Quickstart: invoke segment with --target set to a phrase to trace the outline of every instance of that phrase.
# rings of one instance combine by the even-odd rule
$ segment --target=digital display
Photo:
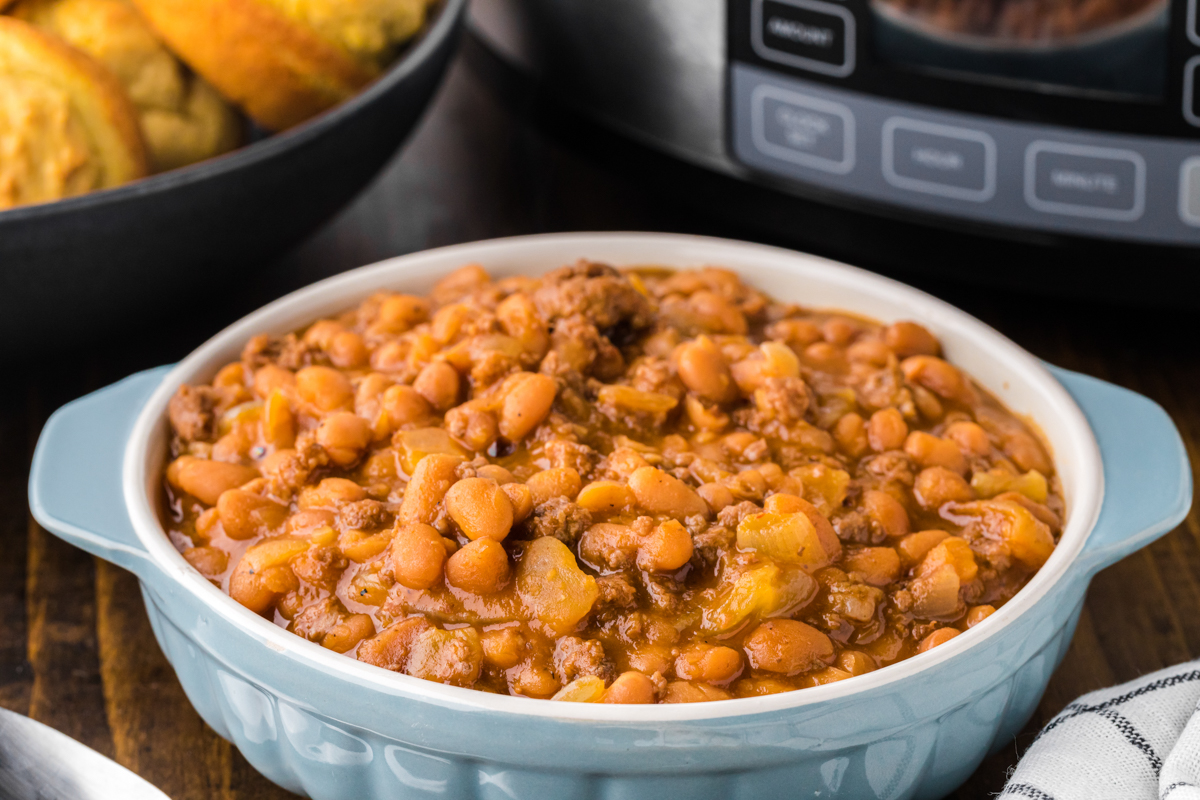
[[[961,77],[1022,84],[1048,91],[1068,91],[1161,100],[1165,89],[1169,15],[1168,0],[904,0],[871,0],[876,54],[884,61]]]

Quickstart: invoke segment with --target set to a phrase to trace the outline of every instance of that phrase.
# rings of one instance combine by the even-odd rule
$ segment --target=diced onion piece
[[[829,557],[822,546],[813,524],[804,513],[782,513],[764,512],[751,515],[742,520],[737,529],[737,544],[740,549],[753,550],[780,563],[799,565],[814,570],[829,564]]]
[[[604,680],[596,676],[583,676],[571,682],[558,691],[551,699],[559,701],[572,702],[595,702],[599,700],[606,688]]]
[[[434,453],[456,455],[466,457],[469,453],[454,441],[444,428],[419,428],[398,433],[395,441],[400,453],[399,455],[401,466],[408,475],[412,475],[418,463],[426,456]]]
[[[845,500],[851,479],[849,473],[843,470],[831,468],[822,464],[810,464],[796,469],[793,473],[802,479],[807,499],[816,504],[821,511],[827,515],[830,510],[841,506]]]
[[[961,584],[955,568],[949,564],[944,564],[931,572],[913,581],[909,586],[915,601],[911,612],[918,618],[929,620],[954,617],[962,610],[959,595]]]
[[[574,555],[565,544],[551,537],[541,537],[530,543],[517,565],[516,588],[530,619],[539,621],[558,637],[569,632],[590,612],[599,594],[595,579],[582,571],[578,566]]]
[[[753,616],[767,617],[790,612],[810,601],[817,591],[816,580],[800,569],[785,570],[774,564],[767,564],[739,576],[732,587],[721,593],[711,605],[703,609],[700,628],[703,632],[717,634],[733,631]]]
[[[641,391],[624,385],[605,385],[598,393],[598,398],[601,403],[623,408],[631,411],[657,413],[670,411],[678,404],[678,400],[670,395]]]
[[[973,473],[971,480],[971,486],[980,497],[991,498],[1006,492],[1015,491],[1038,503],[1045,503],[1048,496],[1048,483],[1044,475],[1036,470],[1031,470],[1022,475],[1015,474],[1001,468]]]
[[[993,499],[966,503],[950,504],[947,510],[950,518],[963,524],[974,519],[988,536],[1002,540],[1007,544],[1012,555],[1026,566],[1033,569],[1040,568],[1053,552],[1055,542],[1049,526],[1037,519],[1029,509],[1017,502],[1006,500]]]

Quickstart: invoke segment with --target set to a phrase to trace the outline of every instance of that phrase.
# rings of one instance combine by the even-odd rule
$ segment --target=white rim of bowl
[[[351,270],[288,294],[227,327],[176,365],[146,402],[132,428],[121,467],[124,499],[136,532],[156,566],[228,621],[267,647],[326,672],[382,692],[450,707],[576,721],[647,723],[699,721],[756,715],[827,702],[897,682],[933,667],[979,645],[1030,609],[1066,574],[1094,526],[1104,494],[1100,454],[1092,430],[1074,400],[1035,357],[974,317],[920,290],[861,269],[782,248],[694,235],[615,232],[576,234],[545,234],[480,241],[423,251]],[[849,288],[904,308],[939,333],[973,341],[1004,363],[1021,382],[1034,387],[1055,410],[1053,424],[1066,428],[1073,453],[1055,452],[1055,460],[1074,459],[1078,477],[1068,490],[1072,509],[1055,552],[1025,587],[984,622],[934,649],[873,672],[830,684],[767,696],[687,704],[633,706],[559,702],[496,694],[445,685],[383,670],[325,649],[279,627],[237,603],[188,564],[166,536],[147,488],[158,485],[158,474],[151,476],[148,451],[156,431],[164,425],[169,398],[183,381],[212,376],[195,374],[206,361],[262,332],[290,332],[322,314],[342,310],[376,290],[401,283],[431,282],[450,269],[473,261],[486,267],[554,256],[557,264],[572,262],[582,257],[625,264],[717,265],[733,269],[745,262]],[[605,253],[619,250],[646,253],[636,259],[618,259]],[[521,270],[499,268],[492,274],[515,274]]]

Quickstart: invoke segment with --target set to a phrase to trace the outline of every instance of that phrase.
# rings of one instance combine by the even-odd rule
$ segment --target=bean
[[[687,647],[675,660],[674,665],[676,676],[685,680],[719,684],[735,679],[742,669],[741,653],[729,647],[697,644]]]
[[[603,480],[590,483],[579,491],[576,500],[578,505],[596,515],[610,515],[624,512],[630,509],[636,501],[632,491],[623,483],[607,480]]]
[[[917,650],[918,653],[923,653],[928,651],[935,647],[940,645],[961,634],[957,629],[946,627],[948,628],[941,628],[927,635],[920,643]]]
[[[298,587],[298,582],[288,563],[291,559],[307,550],[310,543],[291,537],[281,537],[262,541],[246,550],[230,575],[229,593],[232,598],[256,613],[262,613],[269,609],[281,595]]]
[[[636,469],[629,477],[628,483],[640,506],[650,513],[668,515],[681,519],[689,516],[707,514],[708,506],[694,490],[678,479],[657,468],[647,466]]]
[[[405,490],[398,518],[404,524],[432,522],[436,516],[438,506],[455,480],[457,467],[463,462],[462,457],[443,453],[430,453],[419,460]]]
[[[550,337],[545,324],[538,315],[535,305],[525,294],[517,293],[508,297],[498,305],[495,312],[496,317],[504,331],[519,342],[522,348],[533,357],[539,359],[544,356],[549,347]]]
[[[995,606],[985,604],[971,607],[968,611],[965,621],[968,628],[974,627],[996,611]]]
[[[969,465],[962,452],[955,443],[932,435],[922,431],[914,431],[905,439],[904,450],[914,462],[923,467],[943,467],[961,475],[965,473]]]
[[[215,505],[223,492],[241,486],[257,477],[259,473],[254,468],[241,465],[186,456],[181,456],[169,465],[167,475],[168,482],[177,488],[195,497],[206,505]]]
[[[881,368],[886,366],[894,354],[887,344],[877,339],[864,339],[850,345],[846,351],[847,358],[853,363],[859,363]]]
[[[863,651],[849,650],[844,650],[838,657],[836,664],[838,668],[847,672],[854,676],[865,674],[876,670],[876,665],[873,659]]]
[[[294,373],[275,364],[266,364],[255,371],[253,380],[254,392],[259,398],[266,398],[275,390],[290,388],[296,384],[296,377]]]
[[[491,278],[483,267],[478,264],[468,264],[452,272],[441,279],[435,284],[430,294],[431,299],[438,305],[444,305],[457,300],[490,282]]]
[[[941,397],[967,405],[973,405],[978,398],[970,383],[956,367],[941,359],[931,355],[917,355],[905,359],[900,365],[907,381],[920,385]]]
[[[219,576],[224,573],[228,565],[228,553],[215,546],[202,546],[185,549],[182,554],[189,564],[204,576],[211,579]]]
[[[368,362],[369,354],[368,348],[360,335],[351,331],[342,331],[335,336],[330,344],[326,349],[333,364],[337,367],[347,369],[362,367]]]
[[[738,390],[724,356],[716,345],[707,336],[700,336],[694,340],[680,345],[675,354],[675,364],[680,379],[688,389],[703,399],[716,403],[727,403],[737,399]]]
[[[744,647],[752,668],[788,675],[793,675],[831,665],[834,660],[834,650],[832,642],[826,634],[802,622],[785,619],[778,619],[761,623],[745,638]]]
[[[730,699],[732,695],[726,690],[705,683],[685,681],[674,681],[668,684],[662,702],[666,704],[701,702]]]
[[[330,629],[321,640],[321,646],[338,653],[345,653],[357,646],[365,639],[375,634],[375,627],[374,622],[368,614],[354,614],[347,617]]]
[[[829,343],[843,347],[849,344],[860,329],[859,325],[844,317],[830,317],[821,327],[823,338]]]
[[[445,496],[445,509],[465,536],[472,540],[488,537],[500,542],[508,535],[513,523],[513,508],[508,496],[496,482],[488,479],[475,477],[461,480],[451,486]]]
[[[720,294],[705,289],[694,293],[688,299],[688,303],[691,307],[700,325],[711,332],[744,335],[748,329],[746,318],[739,308]]]
[[[446,551],[441,535],[431,526],[424,524],[410,524],[399,529],[391,544],[390,559],[394,577],[398,582],[411,589],[422,590],[430,588],[441,579],[446,558]]]
[[[517,665],[521,659],[525,648],[525,638],[519,631],[512,627],[493,630],[485,630],[481,635],[481,643],[485,661],[492,666],[501,669],[509,669]]]
[[[637,564],[641,569],[651,572],[668,572],[680,569],[691,559],[693,552],[693,543],[690,533],[676,520],[672,519],[659,524],[638,547]]]
[[[295,377],[296,389],[300,397],[324,413],[350,405],[353,400],[353,388],[349,380],[344,374],[333,368],[321,366],[309,366],[297,372]]]
[[[386,430],[393,431],[408,427],[418,427],[428,422],[431,414],[431,408],[425,397],[412,387],[403,385],[392,385],[382,392],[381,407],[386,416]]]
[[[730,419],[728,415],[721,412],[718,406],[709,406],[692,394],[688,394],[684,399],[685,410],[690,421],[698,428],[714,432],[718,432],[728,426]]]
[[[557,391],[557,383],[551,378],[541,374],[523,373],[523,377],[515,383],[504,399],[499,422],[499,433],[510,442],[519,441],[536,428],[547,416],[553,404]]]
[[[650,678],[640,672],[630,671],[623,673],[616,678],[601,697],[599,702],[603,703],[624,704],[649,704],[655,701],[656,694],[654,685]]]
[[[981,426],[973,422],[961,421],[950,424],[945,430],[944,437],[955,442],[964,453],[969,456],[987,456],[991,450],[990,442],[987,434]]]
[[[394,671],[403,670],[413,643],[419,635],[432,628],[431,624],[421,617],[408,617],[392,624],[360,644],[356,656],[361,661]]]
[[[900,559],[896,549],[889,547],[868,547],[847,555],[843,561],[843,567],[848,572],[858,574],[866,584],[881,587],[886,586],[896,580],[900,573]]]
[[[1024,471],[1036,470],[1044,475],[1049,474],[1053,468],[1044,448],[1032,435],[1022,431],[1015,431],[1008,434],[1004,439],[1003,449],[1006,455],[1010,458]]]
[[[940,352],[940,345],[936,337],[921,325],[910,321],[898,321],[887,327],[884,332],[884,339],[888,346],[901,358],[920,355],[937,356]]]
[[[719,483],[710,482],[701,485],[696,490],[697,494],[705,501],[709,508],[711,513],[715,514],[734,503],[735,498],[729,488]]]
[[[818,369],[833,373],[842,373],[846,371],[847,365],[845,351],[836,345],[822,341],[811,344],[804,349],[804,359]]]
[[[430,307],[429,302],[423,298],[401,294],[388,296],[380,305],[377,322],[382,328],[388,332],[397,334],[406,332],[416,325],[428,319]]]
[[[440,413],[444,413],[456,404],[460,389],[460,378],[458,372],[447,363],[438,361],[429,364],[423,368],[414,381],[412,386],[428,403],[431,407]]]
[[[867,434],[870,447],[876,452],[882,452],[899,449],[903,446],[908,433],[908,427],[901,413],[896,408],[886,408],[873,413],[868,424]]]
[[[490,538],[481,538],[467,544],[449,557],[445,567],[446,580],[449,585],[475,594],[484,595],[496,592],[507,582],[510,572],[508,556],[502,544],[497,540]]]
[[[526,485],[519,483],[507,483],[500,486],[508,497],[513,509],[513,518],[515,524],[523,521],[531,515],[534,506],[532,493]]]
[[[845,680],[854,676],[850,673],[835,667],[828,667],[819,671],[812,675],[813,684],[818,686]]]
[[[366,498],[366,491],[363,487],[351,480],[343,478],[325,478],[315,487],[305,487],[301,492],[298,502],[299,507],[303,509],[316,508],[337,508],[346,504],[359,501]]]
[[[246,370],[244,365],[240,362],[232,362],[221,368],[213,378],[212,384],[219,387],[242,388],[246,386]]]
[[[870,445],[867,430],[867,424],[859,414],[851,412],[840,417],[835,425],[833,432],[834,439],[842,451],[853,458],[860,457],[869,449]]]
[[[216,506],[217,512],[226,535],[233,539],[243,540],[266,534],[282,525],[287,518],[288,510],[286,506],[256,494],[238,489],[231,489],[221,493]]]
[[[453,437],[470,449],[479,452],[487,451],[497,439],[500,432],[498,424],[494,416],[482,407],[482,403],[476,400],[467,402],[449,410],[445,416],[445,428]]]
[[[902,537],[910,532],[910,523],[907,511],[901,503],[889,494],[878,490],[867,490],[863,495],[862,502],[863,508],[867,515],[887,537]]]
[[[322,422],[316,433],[317,442],[324,448],[333,462],[339,466],[347,467],[356,462],[371,440],[372,434],[369,424],[362,418],[351,412],[339,412],[331,415]]]
[[[494,464],[487,464],[476,469],[476,476],[493,480],[500,485],[516,482],[516,479],[512,472],[502,466]]]
[[[540,505],[554,498],[560,497],[572,500],[580,493],[582,486],[581,478],[577,470],[568,467],[547,469],[530,476],[525,482],[532,494],[534,505]]]
[[[915,479],[913,491],[915,497],[922,507],[928,509],[936,509],[948,502],[965,502],[974,499],[974,493],[970,485],[961,475],[943,467],[930,467],[920,472]]]

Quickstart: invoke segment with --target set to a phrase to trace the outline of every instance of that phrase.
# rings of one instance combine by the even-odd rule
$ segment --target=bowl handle
[[[49,418],[38,440],[33,459],[29,487],[29,503],[33,516],[43,527],[69,543],[144,577],[154,569],[148,553],[137,537],[125,507],[122,476],[125,445],[134,421],[151,393],[159,386],[169,366],[138,373],[110,386],[66,404]]]
[[[1100,515],[1084,546],[1079,563],[1094,573],[1153,541],[1180,523],[1189,511],[1192,499],[1192,474],[1184,444],[1176,427],[1166,412],[1155,402],[1134,392],[1088,376],[1050,366],[1052,372],[1074,398],[1085,414],[1097,439],[1102,459],[1105,488]]]

